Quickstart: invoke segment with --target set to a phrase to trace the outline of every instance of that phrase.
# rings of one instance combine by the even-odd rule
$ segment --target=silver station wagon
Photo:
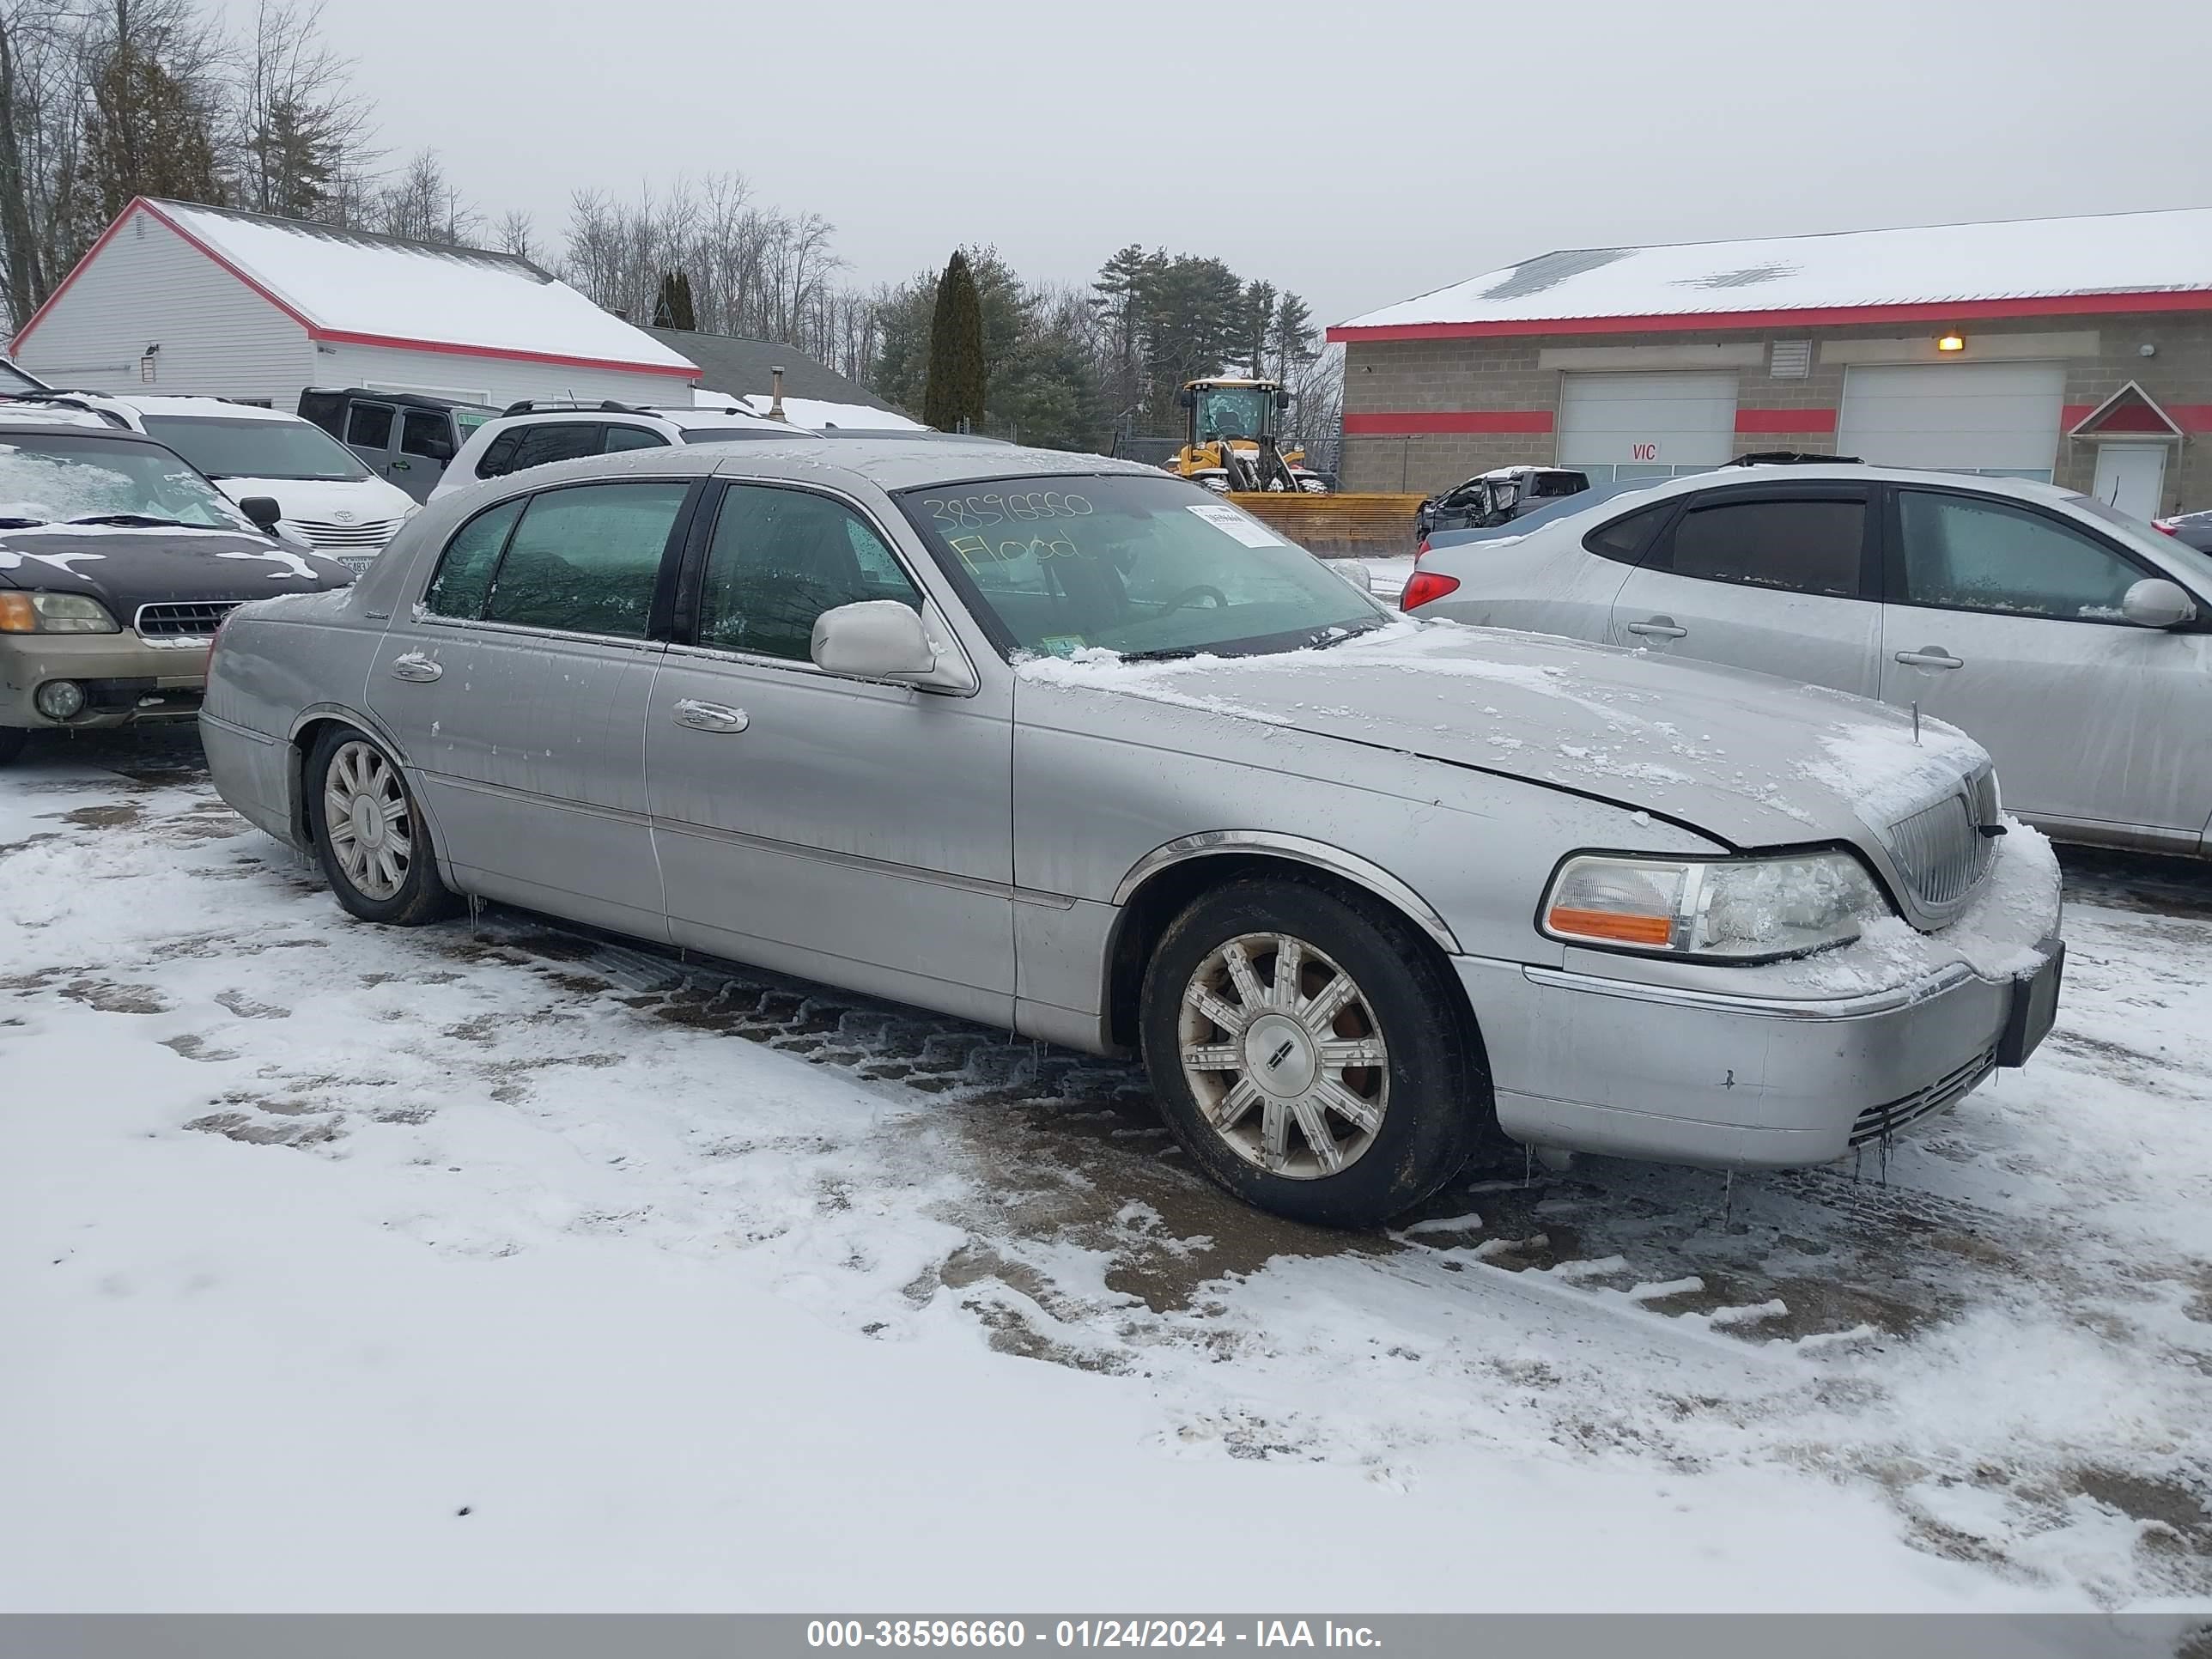
[[[1322,1224],[1374,1225],[1436,1190],[1486,1139],[1734,1168],[1824,1163],[1953,1104],[1997,1066],[2021,1064],[2051,1024],[2060,972],[2058,876],[2047,842],[2002,816],[1986,754],[1959,732],[1853,698],[1610,648],[1401,617],[1218,496],[1136,465],[964,441],[800,436],[597,459],[539,468],[434,501],[351,588],[235,611],[216,646],[201,725],[217,787],[255,824],[316,854],[343,907],[373,922],[428,922],[469,894],[834,983],[1097,1052],[1141,1051],[1171,1127],[1203,1170],[1255,1205]]]

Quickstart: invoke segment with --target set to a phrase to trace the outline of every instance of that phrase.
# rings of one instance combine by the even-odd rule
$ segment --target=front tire
[[[27,743],[28,732],[22,727],[0,727],[0,766],[9,765],[20,757]]]
[[[313,747],[306,770],[311,833],[323,872],[341,906],[364,921],[417,927],[443,918],[458,908],[458,901],[440,878],[428,832],[397,763],[370,738],[353,728],[336,727],[325,732]]]
[[[1463,1166],[1495,1118],[1481,1048],[1432,946],[1395,911],[1318,884],[1283,878],[1244,878],[1199,897],[1166,930],[1147,969],[1139,1017],[1145,1061],[1170,1127],[1194,1160],[1217,1183],[1255,1206],[1298,1221],[1346,1228],[1375,1228],[1434,1193]]]

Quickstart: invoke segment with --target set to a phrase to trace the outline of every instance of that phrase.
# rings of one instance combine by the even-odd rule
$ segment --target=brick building
[[[1342,483],[1347,490],[1437,490],[1494,465],[1556,460],[1607,479],[1705,470],[1750,449],[1852,454],[1871,462],[2051,480],[2097,494],[2143,516],[2212,507],[2212,208],[1701,244],[1555,252],[1352,319],[1328,331],[1346,348]]]

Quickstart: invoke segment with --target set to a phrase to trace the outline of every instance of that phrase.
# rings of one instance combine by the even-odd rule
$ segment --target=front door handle
[[[1899,664],[1918,667],[1948,670],[1960,668],[1965,665],[1962,659],[1951,655],[1942,647],[1929,647],[1916,651],[1904,651],[1897,653],[1894,659]]]
[[[395,658],[390,664],[388,672],[392,678],[413,683],[428,683],[439,679],[442,673],[442,665],[434,659],[419,653],[409,653]]]
[[[1626,632],[1640,636],[1669,639],[1679,639],[1686,636],[1687,629],[1673,623],[1671,618],[1662,617],[1653,618],[1646,622],[1627,623]]]
[[[678,701],[672,714],[676,723],[687,728],[713,733],[736,733],[744,732],[749,725],[749,717],[744,710],[715,703],[687,699]]]

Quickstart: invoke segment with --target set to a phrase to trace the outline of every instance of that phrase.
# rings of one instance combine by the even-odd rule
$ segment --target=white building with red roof
[[[127,206],[15,336],[14,351],[27,372],[58,387],[222,395],[293,410],[307,386],[370,387],[501,404],[527,397],[687,404],[700,371],[687,357],[601,307],[526,258],[495,252],[444,246],[180,202],[141,198]]]

